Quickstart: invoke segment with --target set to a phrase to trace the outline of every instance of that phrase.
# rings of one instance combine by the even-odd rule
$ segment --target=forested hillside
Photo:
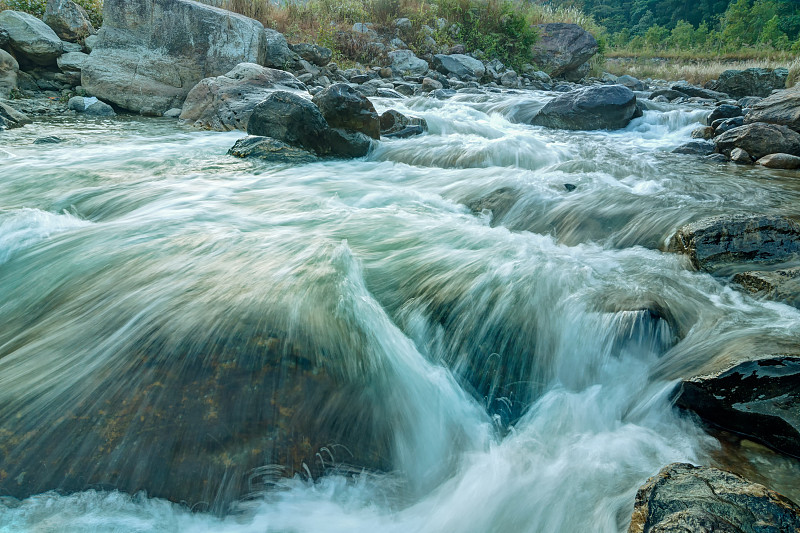
[[[536,3],[579,8],[592,16],[608,30],[610,45],[624,46],[633,40],[635,44],[652,47],[674,46],[687,48],[710,47],[721,49],[733,49],[745,46],[763,46],[787,50],[797,43],[800,36],[800,2],[795,0],[552,0],[536,0]]]

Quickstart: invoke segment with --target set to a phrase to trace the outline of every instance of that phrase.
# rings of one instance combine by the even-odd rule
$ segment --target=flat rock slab
[[[774,215],[732,215],[707,218],[687,225],[679,229],[667,245],[669,251],[688,255],[694,268],[712,273],[726,266],[745,266],[755,264],[779,263],[790,259],[800,251],[800,226],[792,219]]]
[[[682,382],[677,401],[678,406],[695,412],[704,419],[719,427],[742,434],[760,441],[782,452],[800,457],[800,356],[774,355],[743,362],[721,372],[689,379]]]
[[[629,533],[762,533],[795,532],[800,530],[800,507],[787,498],[759,484],[751,482],[735,474],[709,467],[699,467],[684,463],[674,463],[665,467],[642,486],[637,493]]]

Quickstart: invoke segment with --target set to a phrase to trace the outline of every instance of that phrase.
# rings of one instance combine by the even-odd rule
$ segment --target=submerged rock
[[[241,63],[224,75],[212,78],[206,78],[196,85],[188,94],[181,110],[180,119],[200,128],[220,131],[239,130],[246,131],[249,119],[256,105],[264,100],[275,90],[286,89],[305,90],[305,85],[290,73],[261,66],[251,63]]]
[[[800,267],[771,271],[750,271],[737,274],[731,280],[755,296],[777,301],[800,308]]]
[[[692,264],[696,269],[712,272],[727,266],[777,263],[789,260],[800,251],[800,225],[790,218],[773,215],[730,215],[707,218],[684,226],[672,237],[668,246],[669,251],[688,255]]]
[[[96,42],[82,72],[82,85],[87,92],[127,110],[149,115],[161,115],[170,108],[181,107],[189,91],[202,79],[222,75],[232,70],[239,63],[263,63],[265,51],[263,26],[259,22],[237,14],[189,0],[106,0],[104,7],[104,21]]]
[[[465,200],[464,203],[473,213],[480,214],[485,211],[492,212],[491,225],[495,226],[499,224],[505,216],[522,197],[522,192],[517,189],[509,187],[502,187],[478,198]],[[570,190],[565,184],[565,189]],[[572,190],[576,189],[573,184]]]
[[[762,122],[786,126],[795,131],[800,132],[800,84],[790,89],[780,91],[760,101],[753,104],[745,117],[745,123],[749,124],[753,123]]]
[[[763,486],[731,473],[710,467],[699,467],[684,463],[674,463],[665,467],[656,475],[652,477],[638,490],[628,533],[695,533],[707,532],[730,533],[771,533],[796,531],[800,529],[800,507],[787,498]]]
[[[287,145],[287,144],[268,137],[254,136],[248,136],[238,140],[227,154],[242,158],[252,157],[265,160],[271,162],[295,164],[303,164],[318,161],[318,157],[307,151]]]
[[[41,66],[54,66],[58,57],[63,53],[63,46],[61,41],[54,31],[38,18],[27,13],[7,9],[0,13],[0,29],[7,31],[10,46],[17,56],[18,61]]]
[[[592,35],[576,24],[557,23],[535,25],[539,33],[539,39],[532,48],[533,56],[533,63],[540,66],[553,77],[559,77],[568,72],[574,71],[584,64],[598,52],[598,43]]]
[[[699,416],[717,426],[758,440],[780,451],[800,457],[800,356],[773,355],[739,363],[718,373],[691,378],[681,383],[677,399],[677,406],[696,412]]]
[[[784,126],[762,123],[753,123],[730,129],[715,137],[716,151],[730,156],[732,149],[739,148],[744,150],[754,158],[758,159],[773,153],[784,153],[800,156],[800,134]]]
[[[576,130],[616,129],[624,128],[633,119],[637,112],[636,97],[631,89],[618,85],[611,86],[596,86],[588,87],[562,94],[547,103],[532,120],[531,124],[554,128]]]

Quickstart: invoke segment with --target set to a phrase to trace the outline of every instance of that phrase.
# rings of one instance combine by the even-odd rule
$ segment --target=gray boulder
[[[254,136],[248,136],[238,140],[228,152],[229,155],[242,158],[255,158],[277,163],[298,164],[303,164],[318,161],[318,157],[308,151],[294,147],[282,142],[268,137]]]
[[[393,109],[390,109],[380,115],[380,123],[381,135],[390,138],[404,138],[425,133],[428,129],[427,123],[424,118],[405,115]]]
[[[574,71],[594,56],[598,50],[598,44],[594,37],[576,24],[554,23],[535,25],[539,33],[539,41],[532,47],[533,57],[533,62],[543,69],[552,77],[559,77],[570,71]]]
[[[312,102],[317,105],[326,121],[331,127],[353,132],[360,132],[376,139],[380,139],[380,119],[372,103],[364,96],[360,94],[347,84],[333,84],[313,97]]]
[[[80,72],[83,68],[89,56],[87,54],[80,52],[69,52],[64,54],[57,59],[57,64],[60,70],[67,72]]]
[[[0,98],[8,98],[13,90],[17,90],[17,78],[19,71],[19,67],[18,63],[14,57],[3,49],[0,49]]]
[[[685,380],[681,383],[677,401],[678,406],[695,412],[704,419],[727,430],[746,435],[785,453],[796,456],[800,455],[800,357],[792,355],[771,355],[740,362],[722,371]]]
[[[435,69],[448,76],[453,75],[461,79],[468,78],[473,78],[478,79],[482,78],[485,72],[485,66],[481,61],[469,56],[461,54],[446,55],[444,54],[437,54],[433,56],[433,64]]]
[[[800,84],[792,88],[778,92],[756,103],[754,103],[745,117],[745,123],[749,123],[763,122],[767,123],[787,126],[795,131],[800,132]]]
[[[85,9],[71,0],[48,0],[44,14],[43,21],[51,28],[61,40],[74,43],[83,41],[85,38],[96,33],[96,32],[90,21]]]
[[[680,146],[671,151],[672,153],[690,155],[698,155],[702,156],[710,154],[714,152],[714,145],[712,142],[704,141],[691,141]]]
[[[4,48],[8,46],[10,42],[10,37],[7,30],[0,28],[0,48]]]
[[[98,34],[98,39],[82,72],[82,85],[88,92],[128,110],[149,114],[161,115],[170,108],[180,107],[191,88],[202,79],[222,75],[243,62],[262,64],[265,52],[263,27],[259,22],[234,13],[188,0],[106,0],[104,10],[104,24]]]
[[[730,154],[730,161],[738,164],[742,164],[751,165],[754,161],[752,157],[744,150],[740,148],[734,148]]]
[[[636,78],[629,75],[623,75],[616,78],[614,83],[616,84],[625,86],[634,91],[645,91],[645,84],[641,81]]]
[[[736,105],[723,104],[716,107],[710,114],[707,119],[707,123],[711,125],[715,121],[721,119],[727,119],[742,116],[742,108]]]
[[[88,97],[74,96],[68,100],[68,109],[69,109],[88,116],[115,116],[116,114],[111,106],[99,100],[95,97]]]
[[[712,123],[713,135],[720,135],[725,132],[738,127],[744,125],[744,117],[740,116],[726,119],[721,119]]]
[[[800,157],[795,155],[780,153],[774,153],[762,157],[756,161],[756,164],[769,168],[792,170],[800,169]]]
[[[769,69],[765,68],[750,68],[745,70],[727,70],[722,73],[717,81],[706,86],[711,89],[728,94],[735,99],[751,96],[767,97],[775,90],[785,88],[788,70],[784,68]]]
[[[784,262],[794,257],[800,250],[800,225],[793,220],[786,217],[771,215],[728,215],[703,219],[681,227],[671,239],[667,247],[669,251],[688,255],[692,265],[696,269],[714,273],[726,267],[741,270],[752,270],[752,264],[768,264]]]
[[[387,54],[390,62],[389,66],[396,74],[401,75],[422,76],[430,69],[428,62],[419,58],[411,50],[395,50]]]
[[[313,44],[303,43],[297,43],[299,44],[290,45],[291,50],[307,61],[318,66],[324,66],[331,62],[332,57],[332,53],[331,49]]]
[[[763,123],[753,123],[730,129],[715,137],[716,151],[729,156],[733,148],[741,148],[757,159],[773,153],[785,153],[793,155],[800,155],[800,134],[785,126]]]
[[[637,112],[636,97],[630,89],[619,85],[609,86],[592,86],[561,94],[546,104],[532,120],[531,124],[554,128],[576,130],[618,129],[626,126]]]
[[[248,122],[254,108],[276,90],[305,90],[305,85],[288,72],[264,67],[251,63],[241,63],[224,75],[202,80],[189,92],[181,110],[180,119],[198,128],[219,131],[239,130],[246,131]]]
[[[6,103],[0,102],[0,131],[20,127],[31,123],[31,120],[24,114],[16,110]]]
[[[63,53],[63,46],[61,41],[54,31],[41,20],[30,14],[12,10],[0,11],[0,27],[6,31],[9,37],[9,44],[19,61],[30,64],[45,66],[55,66],[57,57]]]
[[[296,53],[292,51],[284,35],[274,29],[264,28],[264,56],[263,65],[267,67],[285,70],[291,68],[296,68],[299,58]]]
[[[649,99],[653,100],[659,97],[663,97],[670,101],[674,100],[678,98],[689,98],[689,95],[680,91],[672,89],[662,89],[653,91],[649,97]]]
[[[673,91],[677,91],[691,97],[707,99],[716,101],[728,99],[728,95],[714,90],[694,86],[684,81],[672,85],[671,88]]]
[[[800,507],[786,497],[759,484],[751,482],[737,475],[711,467],[699,467],[684,463],[673,463],[663,468],[659,473],[652,477],[638,490],[628,533],[770,533],[798,531],[800,527]]]

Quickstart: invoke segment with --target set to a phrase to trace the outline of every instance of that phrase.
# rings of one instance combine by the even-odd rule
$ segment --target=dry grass
[[[787,80],[786,87],[788,88],[793,87],[800,82],[800,58],[796,58],[789,67],[789,74]]]
[[[775,68],[779,67],[790,68],[790,77],[793,68],[795,81],[800,73],[800,60],[795,60],[793,66],[791,60],[781,59],[758,59],[738,60],[719,59],[695,60],[656,58],[611,58],[606,60],[605,67],[606,71],[616,75],[628,74],[640,79],[652,78],[672,81],[685,80],[693,84],[702,85],[711,80],[717,79],[722,72],[729,69],[743,70],[749,68]]]

